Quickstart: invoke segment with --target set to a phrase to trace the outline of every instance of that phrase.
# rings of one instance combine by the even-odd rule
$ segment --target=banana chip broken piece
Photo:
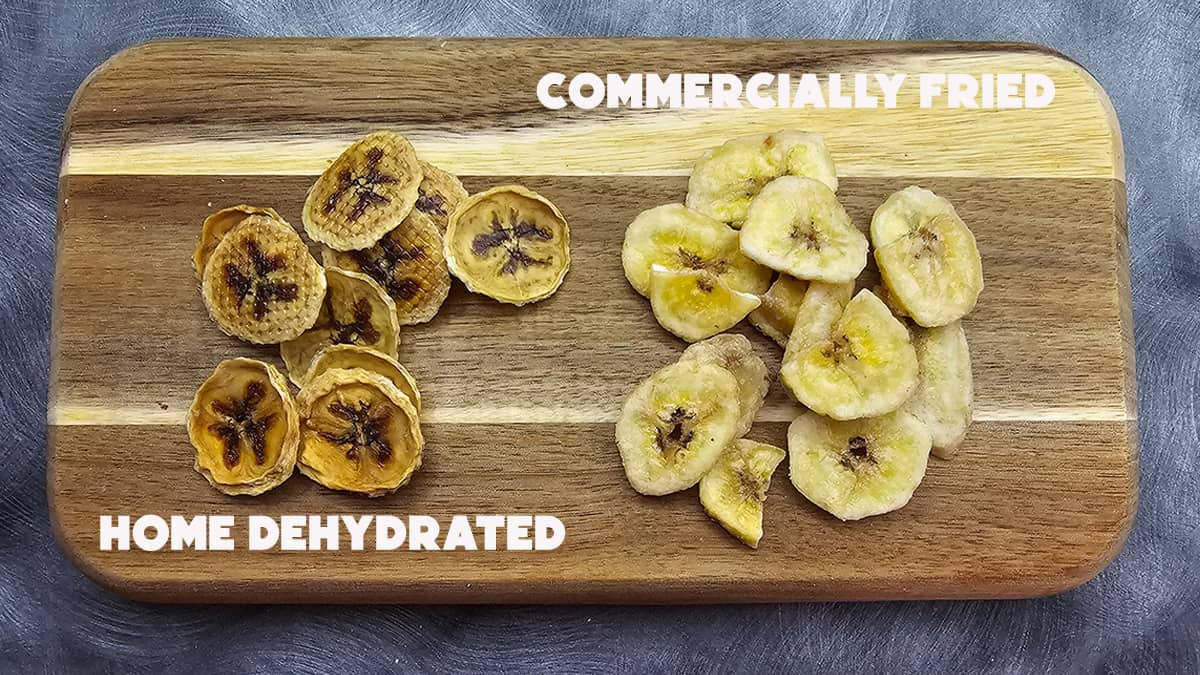
[[[307,383],[297,397],[301,422],[302,445],[297,466],[301,473],[327,488],[360,493],[374,498],[390,494],[408,482],[421,463],[424,442],[416,410],[409,398],[382,375],[356,368],[327,370]]]
[[[508,184],[466,198],[451,215],[445,237],[445,258],[453,275],[463,281],[469,290],[503,302],[520,306],[548,298],[562,285],[570,264],[568,224],[559,210],[546,198],[521,186]]]
[[[943,459],[950,459],[955,453],[965,437],[972,418],[973,382],[968,343],[961,322],[957,321],[942,327],[913,329],[912,338],[919,365],[919,378],[916,390],[904,405],[904,409],[910,412],[928,426],[932,436],[933,454]]]
[[[702,270],[687,270],[677,271],[655,265],[652,271],[650,299],[652,311],[659,324],[676,336],[689,342],[696,342],[725,331],[738,323],[761,302],[756,295],[732,290],[718,276]]]
[[[700,500],[707,514],[731,534],[751,548],[756,549],[763,534],[763,509],[772,475],[787,453],[782,449],[765,443],[744,439],[740,439],[730,444],[721,454],[715,464],[700,481]]]
[[[741,437],[750,431],[756,416],[763,404],[769,388],[769,371],[764,361],[755,351],[750,341],[743,335],[721,334],[691,345],[681,354],[680,361],[692,360],[713,363],[724,368],[734,375],[738,385],[740,412],[735,437]]]
[[[782,273],[764,294],[760,295],[761,305],[747,316],[749,322],[765,335],[773,340],[782,347],[786,346],[794,326],[799,308],[809,285],[807,281],[798,279]]]
[[[196,392],[188,415],[187,426],[189,438],[196,451],[194,467],[217,490],[229,495],[257,495],[276,487],[290,477],[296,464],[300,435],[298,410],[283,376],[272,365],[246,358],[223,360]]]

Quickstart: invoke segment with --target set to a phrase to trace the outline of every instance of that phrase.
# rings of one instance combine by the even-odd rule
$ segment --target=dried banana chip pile
[[[784,450],[745,438],[766,394],[769,374],[747,339],[723,333],[745,319],[785,349],[779,379],[804,409],[787,432],[791,482],[810,502],[845,521],[894,511],[907,503],[925,475],[929,453],[949,459],[963,441],[971,419],[973,388],[969,351],[961,319],[973,309],[983,286],[981,258],[973,235],[948,200],[916,185],[895,192],[875,212],[866,237],[838,201],[835,164],[821,137],[795,130],[738,137],[703,154],[692,170],[685,202],[651,208],[638,215],[626,230],[622,251],[623,271],[634,290],[649,299],[652,314],[664,329],[690,343],[678,363],[660,369],[636,387],[624,403],[616,431],[618,450],[632,487],[645,495],[662,495],[700,485],[700,501],[709,515],[745,544],[756,548],[762,534],[762,514],[771,475],[785,456]],[[878,290],[854,290],[872,251],[883,282]]]
[[[240,357],[222,362],[196,392],[186,428],[196,452],[195,468],[217,489],[231,495],[258,495],[283,483],[296,470],[325,487],[377,497],[391,493],[408,483],[422,462],[421,395],[415,379],[399,361],[400,327],[432,321],[450,293],[452,273],[472,291],[518,306],[549,298],[562,284],[570,264],[567,220],[550,200],[519,185],[501,186],[470,196],[457,177],[420,159],[411,143],[401,134],[380,130],[354,142],[320,175],[308,192],[301,212],[305,235],[321,246],[321,265],[299,233],[273,209],[239,204],[206,218],[192,260],[209,315],[223,332],[253,344],[278,344],[288,378],[270,364]],[[300,389],[294,396],[287,381]]]

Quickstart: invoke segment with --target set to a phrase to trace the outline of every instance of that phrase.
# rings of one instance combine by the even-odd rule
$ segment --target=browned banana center
[[[341,430],[334,432],[318,430],[317,434],[329,442],[348,446],[345,452],[346,459],[359,460],[361,450],[365,451],[382,467],[394,453],[386,437],[388,421],[390,416],[388,412],[375,413],[368,402],[359,400],[356,405],[339,402],[331,403],[328,408],[330,413],[346,423]]]
[[[373,147],[366,152],[367,164],[362,174],[356,174],[349,168],[342,170],[338,175],[336,189],[327,199],[323,206],[325,214],[333,212],[342,196],[350,192],[354,192],[356,199],[355,205],[347,217],[350,221],[358,220],[371,205],[390,203],[391,199],[377,191],[378,186],[397,183],[398,178],[382,172],[379,167],[384,155],[384,150],[379,147]]]
[[[707,260],[701,256],[681,247],[678,250],[678,256],[683,266],[688,269],[713,272],[718,275],[723,274],[728,268],[729,264],[727,260],[723,259]]]
[[[376,343],[380,337],[380,333],[373,325],[371,321],[373,313],[370,303],[366,298],[361,298],[354,304],[352,318],[347,322],[339,322],[331,310],[330,312],[333,332],[333,341],[337,344],[344,344],[357,343],[360,339],[367,343]]]
[[[757,476],[753,472],[744,461],[738,464],[735,468],[736,477],[738,481],[738,488],[741,496],[747,500],[752,500],[760,502],[765,500],[767,485]]]
[[[251,297],[253,316],[257,321],[264,318],[272,301],[291,301],[297,299],[299,290],[297,284],[274,281],[271,275],[284,269],[286,265],[286,257],[282,254],[271,256],[264,253],[256,240],[248,238],[241,243],[250,265],[226,263],[224,269],[224,281],[228,288],[236,294],[239,310],[246,299]]]
[[[916,257],[920,257],[931,254],[936,256],[940,256],[942,252],[942,241],[940,236],[932,229],[925,224],[916,228],[911,235],[916,243],[914,254]]]
[[[421,288],[420,281],[402,273],[408,263],[425,260],[429,257],[425,249],[417,245],[407,247],[386,236],[370,249],[351,252],[351,257],[364,273],[383,286],[392,297],[406,300],[414,298]]]
[[[529,222],[514,211],[510,211],[507,226],[501,222],[499,216],[493,214],[490,232],[476,235],[472,242],[472,252],[477,256],[485,256],[494,248],[501,247],[505,249],[508,258],[502,267],[501,272],[507,274],[515,274],[519,267],[546,266],[552,264],[548,258],[541,259],[535,258],[522,249],[522,241],[549,241],[553,239],[553,234],[550,230]]]
[[[794,224],[790,233],[790,237],[796,241],[796,245],[801,246],[807,249],[816,250],[821,247],[821,242],[819,234],[814,223],[810,221],[798,222]]]
[[[445,196],[435,193],[426,193],[423,188],[418,187],[418,198],[414,206],[423,213],[427,214],[435,214],[442,217],[446,217],[447,213],[445,207]]]
[[[694,434],[690,427],[695,414],[685,409],[676,406],[665,419],[660,416],[661,423],[656,430],[656,443],[660,452],[668,462],[672,462],[677,454],[687,448],[691,441]]]
[[[845,360],[857,358],[852,349],[852,344],[847,336],[843,334],[839,334],[834,336],[823,351],[823,355],[839,363]]]
[[[854,436],[849,439],[847,447],[841,454],[840,463],[845,467],[856,471],[862,466],[869,464],[874,464],[875,460],[872,456],[869,450],[867,440],[860,436]]]
[[[260,380],[247,383],[242,396],[212,402],[210,408],[220,419],[210,425],[209,429],[222,440],[224,445],[223,461],[228,470],[234,467],[240,462],[242,442],[248,445],[254,457],[256,464],[262,465],[266,459],[266,433],[274,417],[273,412],[255,420],[256,407],[266,398],[266,387]]]

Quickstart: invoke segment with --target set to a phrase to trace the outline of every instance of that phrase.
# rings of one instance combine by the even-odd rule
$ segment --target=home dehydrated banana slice
[[[419,425],[417,412],[409,398],[382,375],[357,368],[327,370],[307,383],[297,397],[300,412],[302,445],[297,466],[301,473],[327,488],[361,493],[374,498],[389,494],[406,484],[421,464],[424,441]]]
[[[700,500],[707,514],[731,534],[751,548],[756,549],[763,534],[763,508],[773,473],[786,454],[783,449],[764,443],[740,438],[730,444],[721,454],[715,464],[702,478],[699,485]]]
[[[324,264],[367,274],[385,289],[396,305],[397,317],[401,326],[427,322],[435,316],[447,297],[451,286],[450,274],[444,255],[442,233],[431,219],[410,215],[401,225],[384,235],[377,243],[366,249],[350,251],[323,250]]]
[[[458,205],[467,198],[468,194],[459,179],[454,175],[422,160],[420,164],[423,174],[423,178],[418,188],[418,197],[409,217],[429,220],[438,227],[439,233],[445,233],[450,215]]]
[[[655,264],[652,271],[650,299],[652,311],[659,324],[676,336],[689,342],[702,340],[731,328],[760,304],[757,295],[733,290],[718,276],[703,270],[671,270]]]
[[[616,428],[616,440],[628,480],[635,490],[645,495],[662,495],[690,488],[711,468],[724,448],[735,439],[740,413],[737,381],[729,371],[715,364],[701,361],[685,361],[672,364],[660,369],[638,385],[624,402]]]
[[[210,315],[222,331],[252,343],[274,344],[295,338],[313,325],[319,314],[326,289],[326,273],[312,256],[297,232],[288,224],[271,216],[251,215],[227,233],[220,241],[205,264],[202,282],[202,294]]]
[[[772,272],[743,255],[738,244],[738,232],[713,219],[679,204],[667,204],[641,212],[626,229],[622,247],[622,262],[625,275],[638,294],[649,297],[651,293],[652,268],[657,265],[672,271],[699,271],[720,278],[729,289],[742,293],[759,294],[768,288]]]
[[[274,219],[283,222],[287,222],[273,209],[240,204],[220,210],[207,217],[204,221],[200,238],[193,256],[193,264],[196,274],[197,280],[202,282],[204,270],[207,262],[224,236],[251,215],[258,215]]]
[[[962,317],[972,310],[983,287],[981,259],[974,236],[949,201],[923,188],[911,186],[890,195],[875,212],[871,224],[871,240],[881,276],[894,303],[919,325],[930,327],[945,325]]]
[[[421,395],[414,379],[407,369],[395,359],[388,355],[371,348],[352,344],[336,344],[325,348],[315,356],[301,386],[328,370],[358,368],[384,376],[410,399],[419,414],[421,408]]]
[[[961,322],[957,321],[942,327],[913,329],[912,338],[919,366],[918,386],[903,408],[928,425],[932,436],[933,454],[944,459],[951,458],[963,441],[972,418],[973,382],[968,343]]]
[[[763,360],[755,351],[750,341],[744,335],[722,334],[693,344],[686,348],[680,358],[681,361],[696,360],[716,364],[728,370],[737,380],[739,392],[738,396],[740,407],[739,419],[735,436],[740,437],[749,432],[756,416],[762,406],[769,387],[769,371]]]
[[[931,443],[929,430],[915,417],[903,411],[879,417],[842,422],[831,420],[809,411],[798,417],[790,426],[788,432],[788,454],[790,458],[790,477],[793,484],[809,501],[843,521],[855,520],[896,510],[908,503],[925,474]]]
[[[822,182],[831,190],[837,192],[838,182],[834,164],[821,136],[798,131],[786,130],[768,134],[754,134],[733,139],[705,153],[695,165],[688,181],[687,206],[734,227],[741,227],[750,204],[763,186],[782,176],[802,176]]]
[[[394,302],[374,280],[363,274],[331,267],[326,270],[328,288],[318,318],[312,328],[296,338],[280,344],[280,352],[291,380],[298,385],[303,381],[315,355],[330,345],[339,344],[354,344],[371,348],[395,358],[398,352],[399,329]]]
[[[807,292],[783,358],[781,380],[801,403],[817,412],[839,420],[876,416],[896,410],[906,401],[917,385],[918,367],[916,355],[906,328],[873,293],[864,289],[842,307],[840,301],[844,291],[833,287],[829,291],[819,290],[815,281]]]
[[[783,176],[764,186],[749,207],[740,235],[741,250],[750,258],[768,267],[798,278],[837,282],[853,280],[862,272],[867,263],[868,242],[866,236],[855,227],[834,193],[825,185],[815,180],[793,176]]]
[[[303,223],[310,238],[337,250],[351,250],[369,247],[402,222],[412,209],[418,198],[423,175],[415,150],[405,137],[390,131],[380,131],[368,135],[349,146],[321,175],[308,192],[303,209]]]
[[[517,184],[497,187],[469,197],[451,214],[445,237],[445,254],[451,273],[464,282],[468,289],[499,301],[520,306],[547,298],[561,286],[570,265],[570,241],[568,224],[556,206],[540,195]]]
[[[188,436],[196,451],[194,468],[216,489],[229,495],[257,495],[278,486],[290,476],[296,463],[300,437],[298,410],[283,375],[271,365],[247,358],[223,360],[196,392],[187,420]]]
[[[761,305],[747,316],[749,322],[765,335],[773,340],[782,347],[786,346],[795,323],[796,317],[808,286],[808,281],[798,279],[782,273],[764,294],[760,295]]]

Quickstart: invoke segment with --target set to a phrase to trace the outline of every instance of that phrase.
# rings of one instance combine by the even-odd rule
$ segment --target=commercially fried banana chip
[[[808,412],[798,417],[790,426],[788,432],[791,483],[810,501],[843,521],[855,520],[896,510],[908,503],[924,476],[931,445],[929,430],[915,417],[903,411],[873,418],[839,422]]]
[[[413,208],[418,198],[423,175],[415,150],[405,137],[390,131],[380,131],[368,135],[349,146],[321,175],[308,192],[303,210],[303,223],[310,238],[337,250],[351,250],[369,247],[400,224]]]
[[[788,130],[767,134],[754,134],[733,139],[705,153],[694,167],[688,183],[687,206],[736,228],[741,227],[750,204],[763,186],[780,177],[788,175],[806,177],[822,182],[831,190],[836,192],[838,184],[834,163],[820,135]]]
[[[718,276],[703,270],[672,270],[655,264],[652,271],[650,299],[652,311],[659,324],[676,336],[689,342],[702,340],[733,327],[760,304],[757,295],[733,290]]]
[[[743,255],[738,244],[738,233],[721,223],[680,204],[669,204],[642,211],[626,229],[622,247],[622,263],[626,277],[639,294],[649,297],[651,293],[652,268],[657,265],[672,271],[699,271],[717,277],[732,291],[757,295],[765,291],[770,283],[772,272]]]
[[[521,186],[507,185],[467,197],[451,215],[445,238],[445,256],[452,274],[464,282],[468,289],[499,301],[520,306],[547,298],[555,292],[563,282],[570,264],[570,240],[568,224],[558,209],[546,198]]]
[[[435,316],[447,297],[451,286],[450,274],[444,255],[442,234],[435,223],[428,218],[410,214],[397,228],[384,235],[376,244],[366,249],[350,251],[323,250],[324,264],[367,274],[384,288],[395,303],[400,326],[427,322]]]
[[[423,178],[418,188],[418,197],[408,218],[426,219],[436,225],[440,235],[446,231],[450,215],[458,205],[467,198],[468,194],[457,177],[429,163],[421,161],[420,165],[423,174]]]
[[[410,399],[419,414],[421,408],[421,396],[415,380],[406,368],[395,359],[388,355],[371,348],[352,344],[336,344],[325,348],[315,356],[301,387],[327,370],[358,368],[384,376]]]
[[[968,343],[961,322],[957,321],[945,326],[932,328],[915,328],[911,334],[919,365],[919,381],[916,390],[904,405],[904,409],[914,415],[928,426],[932,436],[933,454],[944,459],[950,459],[964,440],[972,418],[973,382]]]
[[[740,411],[736,437],[741,437],[749,432],[769,390],[769,371],[763,360],[755,351],[749,340],[743,335],[721,334],[688,346],[680,357],[680,361],[697,360],[716,364],[730,371],[738,382]]]
[[[394,303],[379,284],[366,275],[331,267],[326,270],[328,281],[328,289],[318,318],[312,328],[301,335],[280,345],[281,356],[288,370],[289,378],[299,386],[305,380],[314,356],[326,347],[336,344],[354,344],[371,348],[395,358],[398,352],[399,328]]]
[[[837,292],[823,293],[814,281],[807,292],[783,358],[781,377],[784,384],[801,403],[819,413],[841,421],[880,415],[899,409],[917,386],[918,366],[915,352],[907,329],[872,292],[863,289],[841,309]]]
[[[301,473],[327,488],[360,493],[374,498],[390,494],[408,482],[421,463],[424,443],[416,410],[411,401],[384,376],[356,368],[327,370],[307,383],[297,397],[301,421],[301,448],[297,467]]]
[[[974,236],[958,215],[949,201],[923,188],[911,186],[891,195],[876,211],[871,222],[871,239],[881,276],[894,303],[918,324],[927,327],[946,325],[964,316],[974,308],[983,286],[981,259]]]
[[[781,273],[764,295],[760,295],[761,305],[748,315],[748,319],[758,330],[785,348],[792,331],[801,302],[808,287],[808,282]]]
[[[700,481],[700,500],[707,514],[731,534],[751,548],[756,549],[763,534],[763,507],[774,471],[785,456],[784,450],[768,444],[746,439],[739,439],[730,444],[721,454],[715,464]]]
[[[272,365],[246,358],[236,358],[221,362],[196,392],[187,420],[188,435],[196,451],[194,468],[216,489],[229,495],[257,495],[278,486],[292,474],[297,458],[300,436],[298,410],[283,376]]]
[[[740,235],[741,250],[750,258],[777,271],[799,278],[838,282],[854,280],[866,266],[868,247],[867,237],[855,227],[834,193],[824,184],[815,180],[793,176],[784,176],[767,184],[750,204]]]
[[[326,290],[326,277],[323,269],[312,256],[297,232],[284,221],[271,216],[250,215],[220,239],[204,267],[202,294],[210,315],[222,331],[251,343],[272,344],[292,339],[311,327],[317,319]]]
[[[645,495],[662,495],[690,488],[713,466],[721,452],[736,436],[740,413],[737,381],[729,371],[713,363],[694,360],[671,364],[657,371],[637,386],[625,401],[616,428],[616,440],[628,480],[635,490]]]
[[[258,215],[274,219],[283,222],[287,222],[272,208],[263,208],[242,204],[220,210],[207,217],[203,223],[201,235],[193,256],[193,264],[198,282],[203,280],[203,275],[206,264],[211,255],[225,235],[251,215]]]

